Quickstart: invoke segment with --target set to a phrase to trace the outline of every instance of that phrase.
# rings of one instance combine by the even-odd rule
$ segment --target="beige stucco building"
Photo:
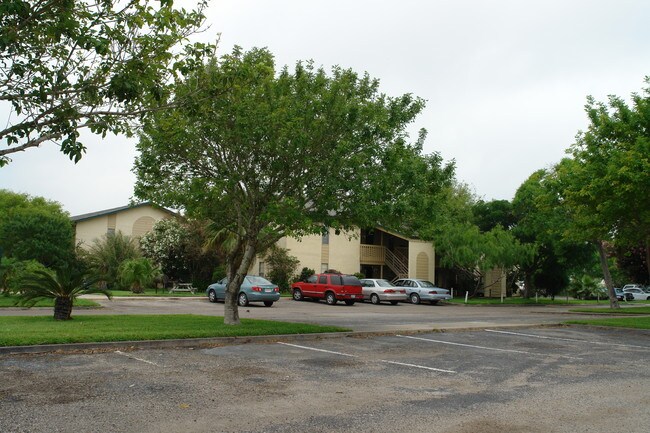
[[[298,269],[305,267],[321,272],[331,268],[346,274],[362,273],[368,278],[383,278],[391,280],[398,277],[420,278],[435,281],[435,251],[432,243],[410,238],[379,228],[369,230],[356,230],[352,232],[336,234],[332,228],[326,235],[312,235],[298,239],[286,237],[280,240],[277,245],[289,250],[289,254],[296,257],[300,262]],[[263,258],[258,257],[251,267],[250,274],[264,275],[267,271]]]
[[[76,243],[87,249],[93,242],[93,241],[107,234],[115,233],[119,231],[126,235],[137,238],[150,231],[155,223],[160,220],[176,216],[175,213],[164,208],[154,206],[148,202],[135,205],[126,206],[70,217],[75,225],[75,239]]]

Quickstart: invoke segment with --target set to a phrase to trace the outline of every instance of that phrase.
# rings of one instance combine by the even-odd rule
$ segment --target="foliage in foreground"
[[[10,346],[91,342],[153,340],[192,338],[233,337],[242,336],[296,334],[332,332],[344,332],[350,330],[336,327],[249,319],[241,319],[241,326],[235,327],[224,325],[223,317],[192,315],[85,315],[76,317],[72,321],[58,322],[46,317],[0,317],[0,346]]]
[[[170,91],[169,86],[176,76],[187,73],[202,55],[212,51],[211,47],[200,44],[178,46],[203,24],[205,4],[202,0],[193,12],[173,7],[173,1],[138,0],[110,1],[67,0],[61,1],[26,0],[2,0],[0,4],[0,62],[3,66],[0,78],[0,111],[4,118],[0,127],[0,168],[10,160],[7,155],[37,147],[48,140],[57,143],[62,152],[76,162],[85,154],[85,147],[79,140],[79,130],[84,129],[104,137],[107,132],[130,133],[132,125],[149,111],[160,106]]]

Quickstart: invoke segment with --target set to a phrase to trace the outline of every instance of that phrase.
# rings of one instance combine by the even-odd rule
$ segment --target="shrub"
[[[119,231],[114,234],[105,235],[101,238],[94,241],[89,250],[80,253],[81,257],[92,273],[99,278],[102,286],[107,287],[126,288],[126,286],[122,286],[119,277],[119,266],[126,260],[135,259],[140,257],[140,252],[136,243],[132,238]]]
[[[160,273],[157,268],[153,266],[150,260],[146,258],[139,258],[126,260],[119,266],[119,278],[123,286],[130,287],[133,293],[143,293],[145,287],[153,285],[154,280]]]

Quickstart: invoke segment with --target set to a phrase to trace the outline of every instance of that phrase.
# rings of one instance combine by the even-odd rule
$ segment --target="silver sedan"
[[[405,289],[408,297],[413,304],[418,304],[422,301],[428,301],[432,304],[436,304],[442,300],[448,300],[452,299],[449,290],[444,289],[437,287],[429,281],[421,279],[416,279],[406,278],[404,279],[399,279],[394,282],[395,286]]]
[[[363,298],[363,300],[369,300],[374,304],[380,304],[381,301],[387,301],[394,305],[395,305],[400,301],[404,301],[408,299],[405,290],[394,286],[390,281],[383,279],[361,279]]]

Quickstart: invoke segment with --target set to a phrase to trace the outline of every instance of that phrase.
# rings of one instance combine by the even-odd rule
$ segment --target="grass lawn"
[[[592,325],[597,326],[620,327],[627,328],[646,329],[650,329],[650,316],[645,316],[643,317],[635,317],[613,318],[568,321],[567,324]]]
[[[141,340],[155,340],[210,337],[222,337],[332,332],[344,332],[350,330],[345,328],[249,319],[241,319],[241,326],[232,326],[224,325],[222,317],[195,315],[124,315],[86,316],[75,316],[70,321],[56,321],[51,317],[28,317],[24,316],[8,317],[0,317],[0,346],[10,346],[69,343]]]
[[[615,309],[607,308],[589,308],[573,309],[568,311],[575,312],[593,313],[600,314],[612,314],[616,315],[621,314],[640,315],[645,314],[650,314],[650,306],[645,306],[643,307],[631,307]]]
[[[566,298],[557,296],[555,299],[539,297],[537,300],[533,297],[528,299],[520,297],[505,297],[502,303],[500,298],[469,298],[467,304],[470,305],[566,305],[570,304],[583,305],[587,304],[600,305],[604,306],[609,304],[609,300],[579,300],[571,299],[567,300]],[[458,304],[465,304],[465,298],[460,296],[446,302]]]
[[[5,307],[18,307],[17,302],[19,301],[19,297],[14,295],[0,295],[0,308]],[[76,299],[74,303],[74,307],[99,307],[100,305],[93,301],[85,299]],[[33,305],[36,307],[47,307],[54,308],[54,300],[42,300]]]

